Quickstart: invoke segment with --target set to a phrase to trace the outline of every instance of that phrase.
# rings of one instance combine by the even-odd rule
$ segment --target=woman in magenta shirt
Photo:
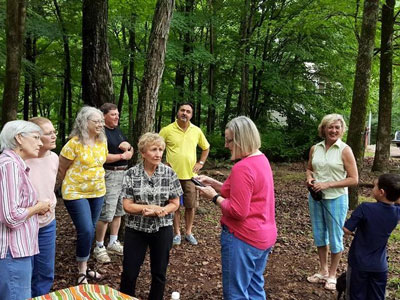
[[[210,199],[221,208],[222,214],[221,250],[224,299],[266,299],[263,274],[269,254],[276,241],[277,233],[275,218],[275,201],[272,171],[268,159],[259,150],[261,143],[259,133],[254,123],[247,117],[241,116],[232,120],[227,124],[225,132],[225,145],[231,152],[233,160],[239,160],[233,167],[229,176],[224,183],[203,175],[197,178],[207,186],[198,188],[205,197]]]

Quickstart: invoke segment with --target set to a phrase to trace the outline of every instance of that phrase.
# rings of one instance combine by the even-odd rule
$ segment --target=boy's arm
[[[344,234],[347,235],[354,235],[354,233],[345,227],[343,227]]]

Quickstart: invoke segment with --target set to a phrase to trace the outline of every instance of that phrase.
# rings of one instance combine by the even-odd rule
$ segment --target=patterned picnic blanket
[[[116,290],[111,288],[106,285],[101,285],[85,284],[60,290],[38,297],[32,298],[32,300],[88,300],[86,299],[95,300],[138,300],[137,298],[126,295]]]

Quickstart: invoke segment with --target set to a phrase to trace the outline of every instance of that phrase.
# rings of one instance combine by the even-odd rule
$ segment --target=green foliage
[[[226,147],[225,149],[225,144],[224,137],[220,134],[219,134],[213,133],[215,134],[211,134],[207,135],[207,139],[211,146],[210,145],[210,150],[209,157],[216,160],[229,160],[231,155],[230,152]]]

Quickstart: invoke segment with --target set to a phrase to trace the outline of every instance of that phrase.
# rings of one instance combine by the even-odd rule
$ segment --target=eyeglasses
[[[58,133],[55,129],[54,131],[52,131],[42,134],[45,136],[50,136],[55,135],[56,137]]]
[[[30,137],[36,140],[37,141],[41,140],[40,139],[40,135],[31,134],[27,133],[21,133],[22,136],[26,137]]]
[[[89,119],[90,122],[91,120],[94,124],[99,125],[104,125],[104,121],[102,120],[93,120]]]

